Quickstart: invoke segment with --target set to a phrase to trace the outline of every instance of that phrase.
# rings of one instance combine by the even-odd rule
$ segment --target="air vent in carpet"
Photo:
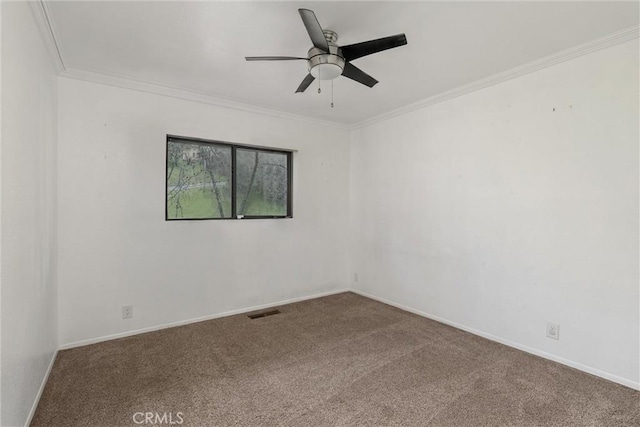
[[[277,310],[273,310],[260,313],[251,315],[249,315],[247,316],[251,319],[255,319],[270,316],[278,314],[280,314],[280,311],[276,309]]]

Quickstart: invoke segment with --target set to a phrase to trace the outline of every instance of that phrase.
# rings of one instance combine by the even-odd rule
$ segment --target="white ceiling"
[[[125,2],[48,2],[49,16],[65,68],[118,76],[183,89],[229,100],[330,121],[352,124],[433,96],[612,33],[639,25],[639,2],[264,2]],[[305,57],[311,43],[297,11],[301,7],[313,9],[322,27],[336,31],[339,36],[338,45],[344,45],[405,32],[409,45],[355,60],[354,64],[381,82],[371,89],[343,77],[334,80],[335,109],[330,108],[331,82],[323,82],[322,94],[317,94],[317,80],[304,94],[293,93],[307,73],[305,61],[246,62],[243,56],[283,55]]]

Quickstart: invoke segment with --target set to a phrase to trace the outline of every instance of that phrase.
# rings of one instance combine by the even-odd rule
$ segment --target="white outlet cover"
[[[122,319],[128,319],[133,317],[133,306],[131,305],[124,305],[126,306],[122,306]]]
[[[546,335],[548,337],[557,340],[559,340],[559,324],[553,323],[551,322],[547,322]]]

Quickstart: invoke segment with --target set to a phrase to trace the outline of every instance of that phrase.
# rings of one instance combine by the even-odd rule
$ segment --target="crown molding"
[[[58,44],[56,34],[52,22],[49,18],[50,15],[47,4],[43,0],[39,1],[29,1],[28,4],[35,20],[53,64],[58,74],[65,70],[64,60]]]
[[[476,91],[537,71],[610,47],[638,38],[640,34],[640,26],[634,26],[583,44],[570,48],[523,65],[453,89],[391,111],[370,118],[351,125],[352,130],[357,129],[402,115]]]
[[[291,120],[301,121],[314,124],[347,130],[351,128],[347,124],[314,118],[285,112],[271,108],[247,104],[203,93],[161,84],[147,82],[126,77],[91,71],[71,69],[67,68],[58,74],[62,77],[85,81],[143,92],[191,101],[231,109]]]

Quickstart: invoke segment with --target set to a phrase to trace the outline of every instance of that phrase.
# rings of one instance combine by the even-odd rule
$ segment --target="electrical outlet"
[[[124,305],[126,306],[122,306],[122,319],[128,319],[133,317],[133,306],[131,305]]]
[[[559,340],[559,324],[548,322],[547,321],[546,336],[548,337],[557,340]]]
[[[358,282],[359,281],[359,277],[358,273],[354,273],[354,282]]]

